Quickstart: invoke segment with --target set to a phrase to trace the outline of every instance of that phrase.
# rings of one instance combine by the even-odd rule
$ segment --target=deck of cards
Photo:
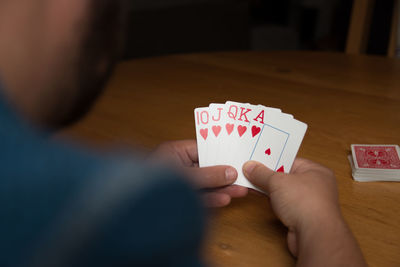
[[[288,173],[291,168],[301,144],[307,129],[307,125],[295,119],[290,114],[282,113],[281,109],[230,101],[228,101],[224,104],[211,104],[207,107],[196,108],[194,111],[199,160],[199,166],[204,167],[218,165],[230,165],[236,168],[238,172],[238,177],[236,184],[258,190],[245,177],[242,171],[242,167],[244,163],[250,160],[254,160],[262,163],[274,171]]]
[[[352,155],[349,155],[349,159],[352,169],[352,173],[354,180],[363,182],[374,181],[400,181],[400,150],[398,145],[366,145],[354,144],[351,145]]]

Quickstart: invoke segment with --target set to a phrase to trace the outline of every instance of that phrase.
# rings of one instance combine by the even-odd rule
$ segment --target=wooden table
[[[328,166],[336,172],[342,210],[346,219],[354,233],[370,266],[400,266],[400,183],[360,183],[353,181],[347,157],[352,143],[400,144],[400,60],[366,56],[351,56],[335,53],[295,52],[239,52],[234,53],[222,53],[181,55],[135,60],[120,64],[104,95],[89,116],[62,134],[77,137],[92,145],[126,144],[148,148],[152,148],[162,141],[169,140],[195,138],[193,109],[214,102],[224,102],[228,100],[247,102],[281,108],[284,112],[294,114],[296,118],[307,123],[309,128],[298,156],[312,159]],[[247,198],[235,201],[228,207],[212,212],[208,236],[205,245],[205,259],[215,266],[293,266],[295,261],[287,251],[285,238],[286,230],[279,222],[272,212],[266,197],[251,193]]]

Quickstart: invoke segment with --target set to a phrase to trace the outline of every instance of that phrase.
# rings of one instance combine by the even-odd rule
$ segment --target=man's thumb
[[[275,172],[268,168],[264,165],[258,162],[254,161],[249,161],[243,165],[243,172],[247,178],[251,183],[259,188],[264,191],[268,193],[270,192],[270,186],[272,177],[276,174]]]

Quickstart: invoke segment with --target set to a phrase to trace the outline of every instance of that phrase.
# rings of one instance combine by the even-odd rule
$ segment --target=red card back
[[[397,151],[396,146],[365,146],[355,145],[354,148],[355,155],[359,168],[382,169],[393,170],[400,169],[400,162],[399,155]]]

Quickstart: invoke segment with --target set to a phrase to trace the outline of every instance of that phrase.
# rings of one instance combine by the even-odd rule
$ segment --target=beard
[[[126,22],[129,6],[127,0],[93,0],[89,5],[90,12],[88,25],[84,33],[75,64],[75,69],[72,65],[70,72],[73,77],[73,88],[67,84],[58,87],[71,87],[62,89],[74,91],[74,95],[62,112],[53,117],[49,123],[50,128],[57,129],[71,125],[86,115],[102,92],[107,82],[112,74],[116,64],[121,58],[123,50],[126,30]]]

